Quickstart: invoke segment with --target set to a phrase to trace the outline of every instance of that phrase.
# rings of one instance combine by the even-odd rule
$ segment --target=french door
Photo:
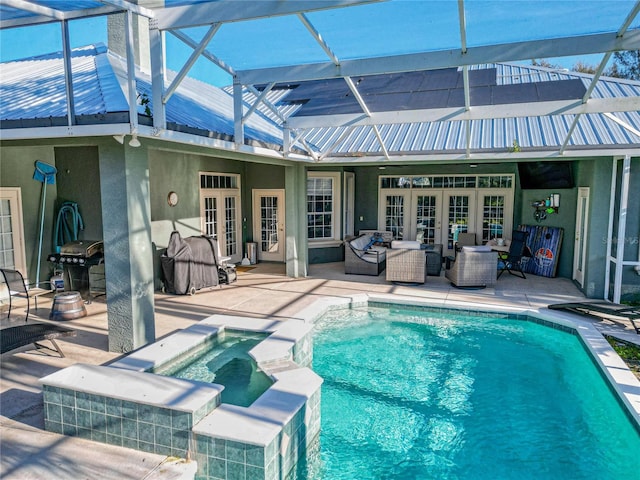
[[[285,240],[285,225],[284,190],[268,189],[270,190],[253,190],[253,236],[254,240],[258,245],[258,260],[284,262]]]
[[[443,239],[443,255],[454,255],[456,242],[460,233],[471,232],[476,232],[476,207],[475,203],[476,195],[476,191],[458,190],[447,190],[443,192],[444,210],[444,217],[443,222],[446,226],[446,235]]]
[[[241,234],[240,229],[240,199],[239,195],[213,191],[201,190],[201,201],[203,216],[203,234],[213,236],[217,239],[220,250],[221,257],[230,257],[230,262],[237,263],[241,261],[241,255],[242,251],[240,243]]]
[[[578,190],[578,195],[576,213],[576,224],[574,246],[573,278],[582,288],[584,283],[584,274],[586,259],[586,249],[588,220],[589,192],[589,187],[580,187]]]
[[[442,192],[436,192],[412,191],[401,190],[390,192],[385,192],[383,196],[384,209],[379,219],[379,225],[384,225],[384,230],[393,232],[394,239],[401,240],[417,240],[423,243],[441,243],[442,237]]]

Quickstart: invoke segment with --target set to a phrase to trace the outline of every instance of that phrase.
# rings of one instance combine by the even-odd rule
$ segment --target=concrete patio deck
[[[67,358],[60,358],[27,348],[2,355],[0,377],[0,424],[2,428],[0,448],[1,455],[0,476],[4,479],[157,479],[188,478],[189,464],[167,461],[166,457],[49,433],[44,430],[43,401],[38,379],[75,363],[103,364],[122,356],[108,351],[108,323],[104,298],[87,305],[88,316],[63,323],[76,329],[77,337],[60,339],[59,344]],[[525,279],[503,274],[495,288],[479,290],[462,290],[452,287],[444,277],[429,277],[425,285],[414,286],[396,285],[385,282],[384,273],[378,277],[345,275],[342,263],[312,265],[308,278],[294,279],[284,276],[284,265],[262,263],[247,271],[239,272],[237,282],[217,288],[203,290],[192,296],[179,296],[157,293],[155,298],[156,336],[160,338],[214,314],[230,314],[256,318],[295,318],[297,312],[323,297],[345,297],[365,293],[391,294],[406,298],[428,300],[438,305],[453,307],[472,304],[531,309],[543,308],[552,303],[579,301],[585,298],[569,279],[529,276]],[[596,321],[599,330],[638,342],[639,337],[630,327]],[[41,298],[34,319],[48,320],[52,299]]]

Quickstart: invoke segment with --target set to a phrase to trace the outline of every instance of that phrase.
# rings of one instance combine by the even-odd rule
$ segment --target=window
[[[311,241],[319,241],[340,240],[340,226],[341,222],[340,209],[340,173],[316,172],[309,172],[307,179],[307,221],[308,239]]]
[[[23,220],[21,200],[21,189],[18,187],[4,187],[0,189],[0,267],[19,270],[25,277],[27,274],[26,270],[25,251],[23,228]]]

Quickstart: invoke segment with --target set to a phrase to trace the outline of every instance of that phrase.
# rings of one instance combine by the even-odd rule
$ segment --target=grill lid
[[[103,241],[89,240],[76,240],[68,243],[62,246],[60,252],[60,256],[71,256],[84,257],[88,258],[98,254],[102,255],[104,250]]]

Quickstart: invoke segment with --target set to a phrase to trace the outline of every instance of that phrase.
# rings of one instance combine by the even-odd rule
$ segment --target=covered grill
[[[90,301],[92,291],[104,293],[104,245],[102,241],[94,240],[77,240],[68,243],[62,246],[59,253],[53,253],[49,255],[48,260],[63,267],[64,276],[65,290],[79,291],[83,299]]]

